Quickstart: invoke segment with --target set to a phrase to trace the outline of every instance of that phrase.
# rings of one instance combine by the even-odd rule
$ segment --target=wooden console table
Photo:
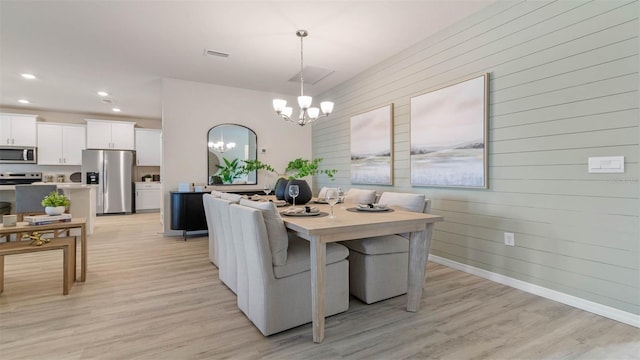
[[[10,227],[5,227],[0,223],[0,237],[5,236],[7,237],[7,241],[9,241],[11,235],[16,234],[18,236],[23,233],[41,232],[56,230],[62,230],[78,228],[80,229],[81,248],[80,250],[81,256],[81,272],[80,281],[85,283],[87,268],[87,250],[86,227],[86,218],[72,218],[71,221],[40,225],[30,225],[26,222],[18,222],[16,226]],[[76,278],[74,269],[73,274],[73,278]]]
[[[39,246],[31,245],[29,241],[19,241],[11,243],[4,243],[0,244],[0,294],[4,289],[4,257],[8,255],[20,254],[53,250],[63,250],[63,295],[67,295],[73,283],[75,275],[75,258],[76,242],[75,237],[66,237],[64,238],[53,238],[49,243],[45,243]]]

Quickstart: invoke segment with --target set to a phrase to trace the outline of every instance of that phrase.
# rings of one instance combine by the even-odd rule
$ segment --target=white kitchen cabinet
[[[161,142],[161,130],[157,129],[135,129],[136,164],[140,166],[161,166],[162,161],[161,156],[162,149]]]
[[[155,182],[135,182],[135,192],[136,196],[135,205],[135,211],[148,210],[159,210],[161,205],[161,183]]]
[[[86,140],[88,149],[106,149],[131,150],[135,150],[135,139],[134,132],[135,122],[129,122],[104,120],[84,119],[87,123]]]
[[[37,123],[38,165],[82,165],[82,152],[86,147],[86,126],[82,125],[68,124],[42,123]]]
[[[17,146],[36,146],[36,115],[14,114],[2,113],[4,114],[0,114],[0,145]]]

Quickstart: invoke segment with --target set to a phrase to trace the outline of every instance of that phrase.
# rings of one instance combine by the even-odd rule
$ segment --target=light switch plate
[[[624,173],[624,156],[613,156],[609,157],[588,157],[588,173]]]

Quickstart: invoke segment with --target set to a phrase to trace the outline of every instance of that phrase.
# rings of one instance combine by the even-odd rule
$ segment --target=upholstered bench
[[[45,243],[39,246],[31,245],[29,241],[24,241],[0,243],[0,294],[4,289],[4,256],[18,254],[55,250],[62,250],[63,254],[63,296],[68,294],[74,281],[75,269],[75,256],[76,243],[74,237],[66,237],[64,238],[53,238],[49,243]]]

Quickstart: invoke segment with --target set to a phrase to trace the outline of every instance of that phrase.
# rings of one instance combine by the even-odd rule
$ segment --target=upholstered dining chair
[[[283,223],[279,226],[275,220],[269,226],[265,221],[264,212],[277,211],[275,207],[263,210],[243,205],[232,204],[230,208],[230,217],[235,222],[234,227],[242,228],[243,248],[239,253],[245,257],[247,286],[246,303],[248,317],[264,336],[268,336],[312,321],[310,261],[310,250],[308,241],[292,236],[285,235],[287,243],[286,260],[283,265],[275,265],[271,244],[285,239],[272,239],[275,233],[286,230]],[[326,249],[326,274],[325,307],[327,317],[347,310],[349,304],[347,248],[339,244],[329,243]],[[239,298],[244,295],[239,291]]]
[[[238,203],[241,197],[224,196],[225,192],[221,198],[211,198],[210,200],[212,205],[211,209],[213,221],[212,225],[218,253],[218,274],[221,281],[230,289],[237,294],[237,262],[235,252],[235,248],[229,215],[229,205],[233,203]]]
[[[350,293],[365,303],[369,304],[407,293],[409,234],[397,234],[393,235],[378,236],[342,242],[350,251],[349,259],[350,265]],[[431,201],[421,194],[390,192],[383,192],[378,202],[393,208],[411,211],[429,213],[431,208]]]
[[[211,262],[217,267],[219,267],[218,256],[218,245],[216,240],[214,226],[215,222],[213,214],[213,205],[211,200],[215,197],[210,194],[203,194],[203,205],[208,231],[208,250],[210,262]]]
[[[57,191],[57,185],[15,185],[15,208],[18,221],[23,221],[23,216],[33,214],[44,214],[44,208],[41,203],[45,196],[52,192]]]
[[[375,190],[360,189],[356,188],[351,188],[346,193],[344,203],[361,204],[370,204],[375,202],[376,198],[376,194]]]

